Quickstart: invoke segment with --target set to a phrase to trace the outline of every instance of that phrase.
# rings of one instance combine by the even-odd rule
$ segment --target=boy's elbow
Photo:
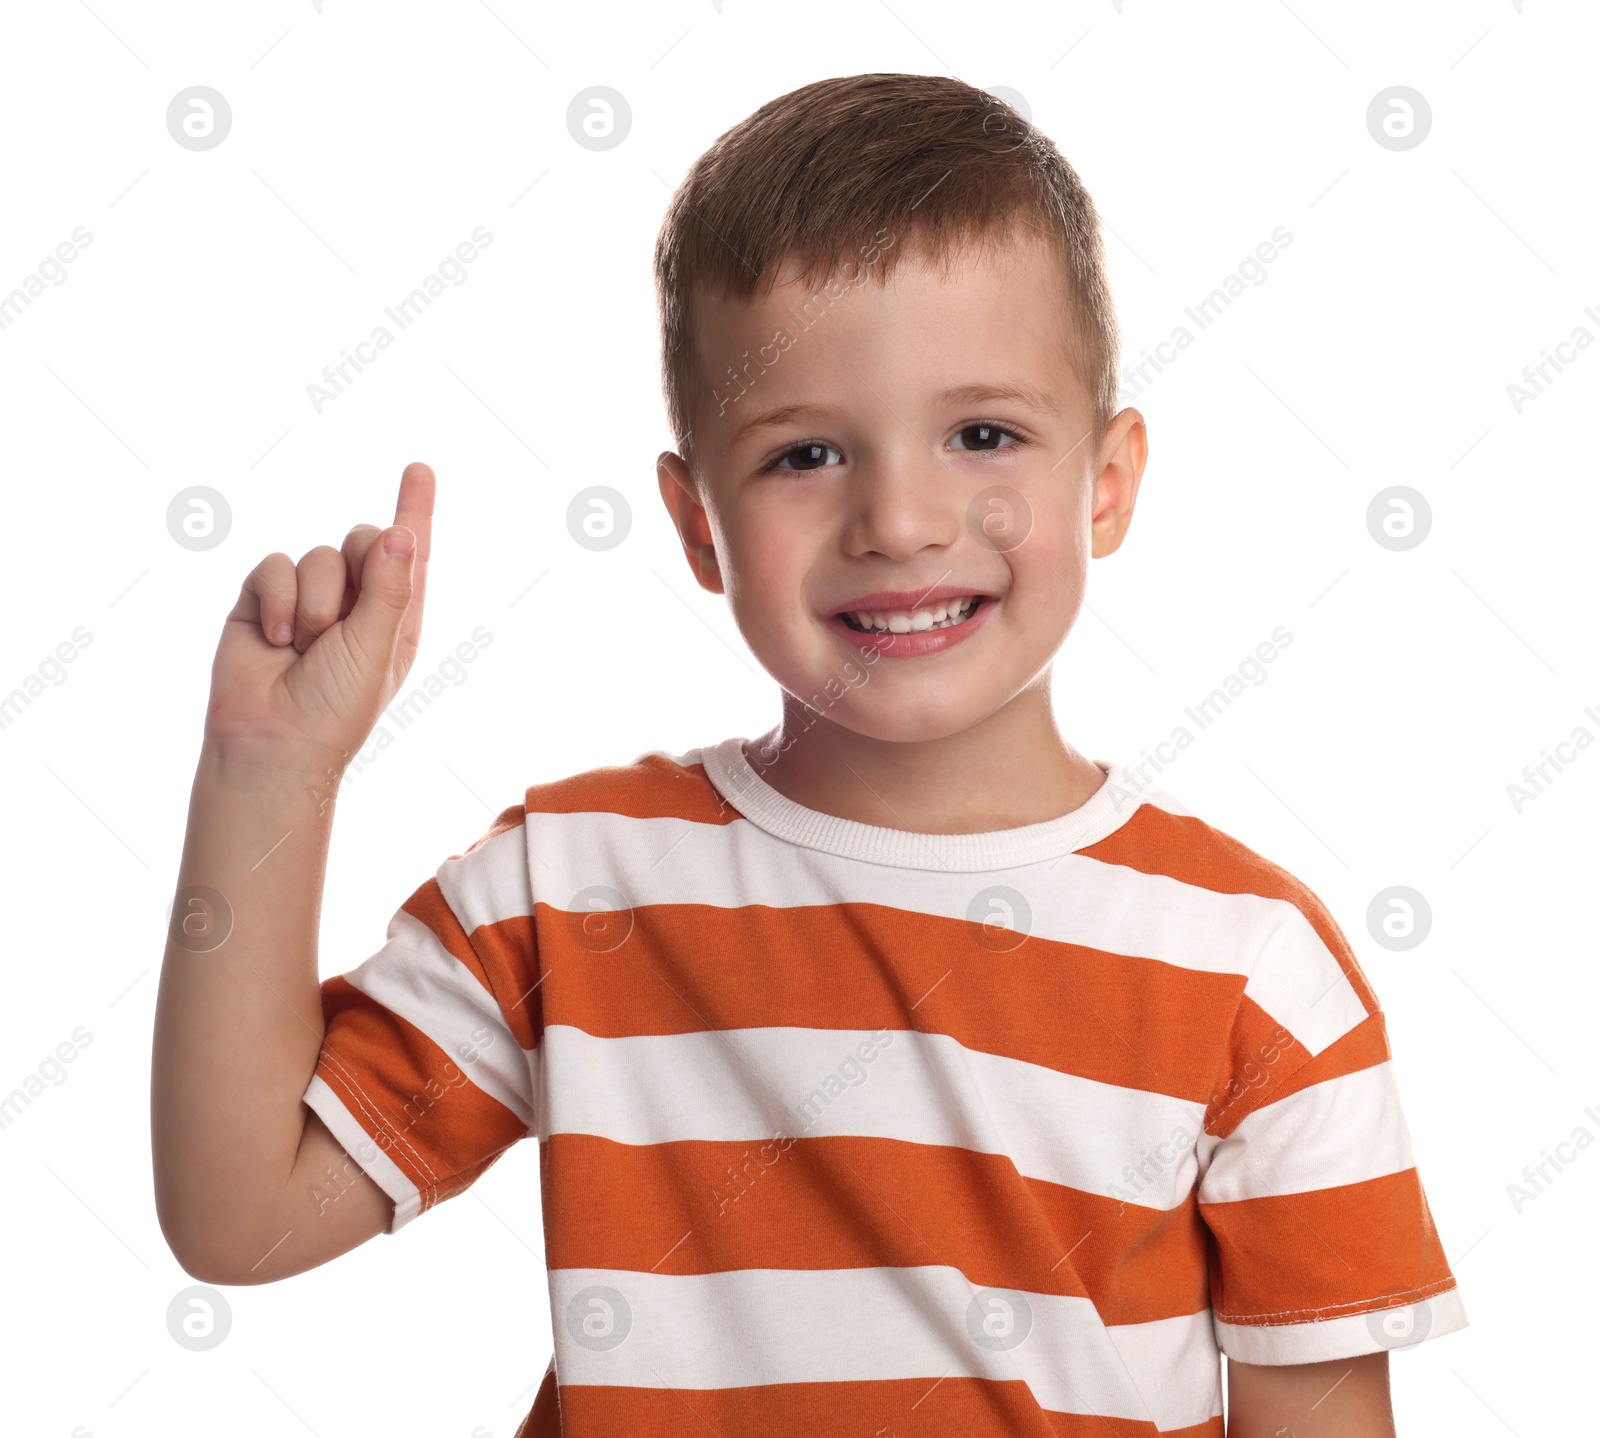
[[[213,1255],[198,1252],[194,1253],[174,1247],[172,1251],[180,1267],[186,1275],[200,1283],[219,1286],[236,1286],[239,1282],[231,1266],[224,1262],[218,1262]]]
[[[194,1235],[162,1216],[160,1226],[170,1252],[184,1273],[198,1282],[219,1285],[232,1285],[236,1283],[232,1262],[215,1245],[198,1241]]]
[[[284,1275],[273,1269],[241,1261],[236,1253],[192,1244],[180,1247],[169,1240],[169,1247],[182,1270],[197,1282],[222,1287],[257,1286],[271,1282]]]
[[[221,1286],[239,1286],[267,1281],[261,1275],[250,1273],[246,1264],[239,1262],[236,1244],[214,1226],[179,1218],[163,1210],[162,1205],[157,1203],[158,1221],[169,1250],[183,1272],[198,1282]]]

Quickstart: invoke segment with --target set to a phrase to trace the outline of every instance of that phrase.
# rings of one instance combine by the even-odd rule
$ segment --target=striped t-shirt
[[[1223,1435],[1219,1351],[1249,1364],[1303,1363],[1375,1352],[1457,1329],[1467,1322],[1416,1172],[1378,1003],[1338,926],[1305,885],[1121,767],[1073,813],[1006,831],[936,836],[868,825],[803,808],[766,783],[737,739],[538,785],[405,901],[372,959],[321,984],[327,1035],[305,1100],[395,1204],[389,1233],[468,1186],[515,1141],[536,1136],[555,1352],[521,1436],[1011,1434],[1035,1438]]]

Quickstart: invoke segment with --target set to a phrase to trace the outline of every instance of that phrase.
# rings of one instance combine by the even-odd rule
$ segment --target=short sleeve
[[[1383,1014],[1347,942],[1324,908],[1303,889],[1295,903],[1285,902],[1251,969],[1233,1031],[1227,1063],[1206,1118],[1206,1160],[1198,1192],[1200,1214],[1211,1235],[1210,1286],[1217,1344],[1231,1359],[1262,1365],[1313,1363],[1403,1347],[1465,1327],[1467,1320],[1422,1188],[1402,1107]]]
[[[407,899],[388,925],[386,944],[360,966],[320,984],[325,1033],[315,1071],[303,1097],[353,1159],[395,1203],[390,1234],[433,1205],[468,1188],[509,1146],[537,1130],[539,1102],[538,1052],[542,1031],[523,807],[504,810],[486,835],[463,854],[449,859]]]

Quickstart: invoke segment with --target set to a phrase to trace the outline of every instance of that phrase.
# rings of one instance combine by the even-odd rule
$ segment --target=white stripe
[[[1398,1308],[1380,1306],[1393,1301],[1382,1297],[1369,1300],[1373,1311],[1312,1321],[1261,1326],[1215,1322],[1216,1339],[1229,1358],[1245,1363],[1267,1365],[1301,1364],[1353,1357],[1406,1347],[1468,1327],[1468,1321],[1458,1288],[1452,1287],[1433,1297]],[[1390,1327],[1385,1333],[1385,1317]]]
[[[314,1075],[302,1099],[319,1116],[342,1147],[395,1203],[394,1212],[386,1232],[393,1234],[421,1212],[421,1194],[417,1187],[383,1150],[369,1138],[367,1132],[351,1114],[339,1094],[318,1075]],[[376,1128],[381,1121],[374,1114],[372,1120]],[[360,1108],[363,1102],[358,1095],[355,1101]]]
[[[532,875],[539,902],[570,910],[578,893],[595,886],[613,887],[635,908],[656,904],[792,907],[860,902],[963,921],[985,890],[1007,887],[1022,895],[1032,914],[1026,931],[1041,938],[1208,972],[1247,975],[1246,993],[1315,1055],[1367,1017],[1365,1009],[1335,960],[1299,909],[1287,901],[1246,894],[1226,894],[1074,854],[1018,868],[959,874],[870,864],[788,844],[742,818],[724,824],[584,812],[528,814],[526,842],[542,856]]]
[[[1007,1155],[1022,1175],[1118,1198],[1145,1209],[1169,1210],[1181,1204],[1198,1177],[1202,1105],[1155,1093],[1113,1085],[966,1048],[949,1036],[909,1030],[857,1031],[777,1027],[601,1039],[567,1024],[550,1024],[544,1034],[549,1133],[583,1133],[637,1146],[684,1141],[763,1142],[779,1137],[861,1136]]]
[[[1313,1191],[1362,1182],[1413,1168],[1414,1158],[1391,1063],[1385,1062],[1308,1087],[1250,1114],[1215,1148],[1200,1187],[1201,1203],[1219,1203]]]
[[[533,914],[528,868],[527,838],[520,824],[487,840],[472,852],[451,858],[439,867],[435,876],[447,903],[469,935],[482,924]]]
[[[506,1023],[498,1001],[466,966],[446,950],[426,924],[401,909],[390,922],[388,943],[345,977],[351,985],[428,1036],[478,1088],[511,1110],[531,1131],[537,1119],[537,1054],[523,1049]],[[440,1081],[453,1084],[455,1078],[446,1070]]]
[[[1301,911],[1287,901],[1257,900],[1276,907],[1279,922],[1268,932],[1261,954],[1252,967],[1245,992],[1267,1015],[1286,1028],[1314,1057],[1368,1017],[1366,1009],[1338,963]]]
[[[1185,1318],[1152,1321],[1135,1324],[1107,1325],[1105,1331],[1122,1358],[1125,1368],[1140,1386],[1158,1429],[1167,1431],[1197,1424],[1221,1412],[1219,1373],[1220,1363],[1210,1308]]]
[[[1026,1334],[1012,1347],[992,1351],[973,1339],[971,1326],[1004,1311],[957,1269],[934,1265],[904,1268],[748,1269],[689,1276],[609,1269],[552,1269],[549,1274],[561,1384],[681,1389],[732,1388],[757,1384],[862,1382],[969,1377],[1025,1382],[1039,1404],[1048,1411],[1147,1421],[1164,1430],[1196,1425],[1221,1412],[1219,1365],[1209,1311],[1136,1326],[1138,1333],[1105,1327],[1089,1299],[1026,1293]],[[600,1349],[579,1341],[585,1317],[601,1343],[626,1328],[616,1346]]]

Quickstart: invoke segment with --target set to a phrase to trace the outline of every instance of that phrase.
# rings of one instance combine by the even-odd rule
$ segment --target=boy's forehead
[[[773,280],[746,296],[707,294],[697,298],[693,333],[708,394],[710,427],[730,433],[749,417],[744,411],[794,400],[815,382],[838,379],[864,363],[890,366],[904,377],[909,369],[943,385],[1021,379],[1037,388],[1054,376],[1068,403],[1078,400],[1069,334],[1070,294],[1058,253],[1040,241],[1025,239],[1005,245],[968,243],[946,256],[920,249],[903,253],[881,274],[864,265],[820,276],[792,257],[775,267]]]
[[[698,320],[727,324],[792,310],[798,320],[806,318],[799,306],[811,299],[814,314],[821,302],[836,298],[841,290],[853,294],[870,291],[913,294],[920,298],[941,291],[955,293],[989,289],[1010,278],[1034,288],[1054,288],[1063,304],[1067,302],[1065,266],[1058,252],[1026,230],[1011,236],[976,238],[939,247],[917,235],[894,237],[869,260],[846,250],[833,265],[793,253],[778,259],[748,295],[702,292],[694,300]]]

